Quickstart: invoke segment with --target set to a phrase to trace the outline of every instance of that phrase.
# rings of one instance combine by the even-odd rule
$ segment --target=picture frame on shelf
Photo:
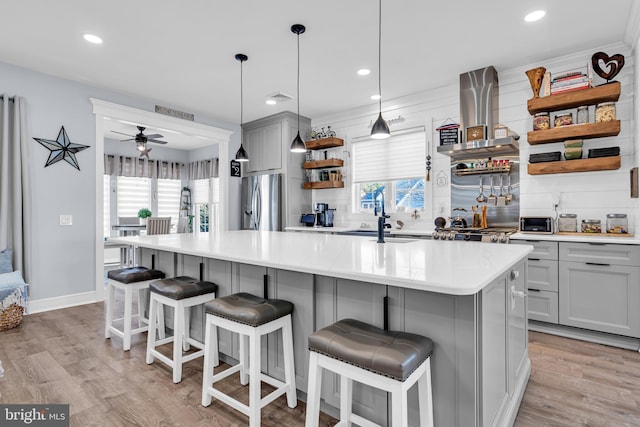
[[[466,142],[472,141],[483,140],[487,139],[487,128],[485,124],[479,125],[466,127]]]

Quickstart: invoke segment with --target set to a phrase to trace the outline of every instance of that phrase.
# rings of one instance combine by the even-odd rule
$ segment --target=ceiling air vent
[[[272,101],[271,103],[283,103],[294,99],[294,97],[290,95],[286,94],[282,92],[277,92],[266,96],[267,102]]]

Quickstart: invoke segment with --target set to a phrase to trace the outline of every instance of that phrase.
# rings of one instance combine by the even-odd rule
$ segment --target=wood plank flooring
[[[248,418],[216,400],[207,409],[200,405],[201,393],[202,359],[191,361],[184,367],[182,383],[173,385],[169,368],[158,362],[148,366],[145,362],[145,334],[134,337],[131,352],[122,352],[120,339],[107,340],[103,338],[104,318],[103,303],[98,303],[27,316],[19,327],[0,333],[0,358],[6,371],[4,379],[0,380],[0,403],[70,403],[71,426],[246,426]],[[515,425],[519,427],[541,426],[640,426],[640,353],[538,333],[530,332],[530,353],[532,373]],[[305,405],[301,401],[294,410],[287,407],[286,398],[282,396],[262,411],[262,426],[303,426]],[[224,381],[223,390],[247,402],[247,390],[238,383],[235,375]],[[337,421],[323,414],[320,425],[331,426]],[[263,386],[263,395],[270,391],[269,386]]]

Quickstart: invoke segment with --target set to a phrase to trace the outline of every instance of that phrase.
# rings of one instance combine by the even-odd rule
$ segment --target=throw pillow
[[[0,289],[11,288],[22,286],[26,284],[24,280],[20,271],[14,271],[12,272],[0,274]]]
[[[8,273],[13,271],[12,262],[12,249],[6,249],[0,252],[0,273]]]

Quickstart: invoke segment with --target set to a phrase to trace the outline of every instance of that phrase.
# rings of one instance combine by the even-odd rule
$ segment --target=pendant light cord
[[[379,110],[381,114],[381,105],[382,101],[381,90],[381,27],[382,23],[381,16],[382,7],[381,9],[382,1],[383,0],[379,0],[379,37],[378,56],[378,60],[379,64],[378,68],[379,78]]]
[[[297,116],[298,134],[300,130],[300,101],[299,103],[300,95],[300,47],[299,40],[300,34],[298,31],[297,36],[297,108],[298,112]]]
[[[244,60],[240,60],[240,91],[241,95],[240,116],[240,126],[242,130],[243,118],[243,64]],[[243,142],[243,138],[242,131],[240,132],[241,138],[241,147]]]

